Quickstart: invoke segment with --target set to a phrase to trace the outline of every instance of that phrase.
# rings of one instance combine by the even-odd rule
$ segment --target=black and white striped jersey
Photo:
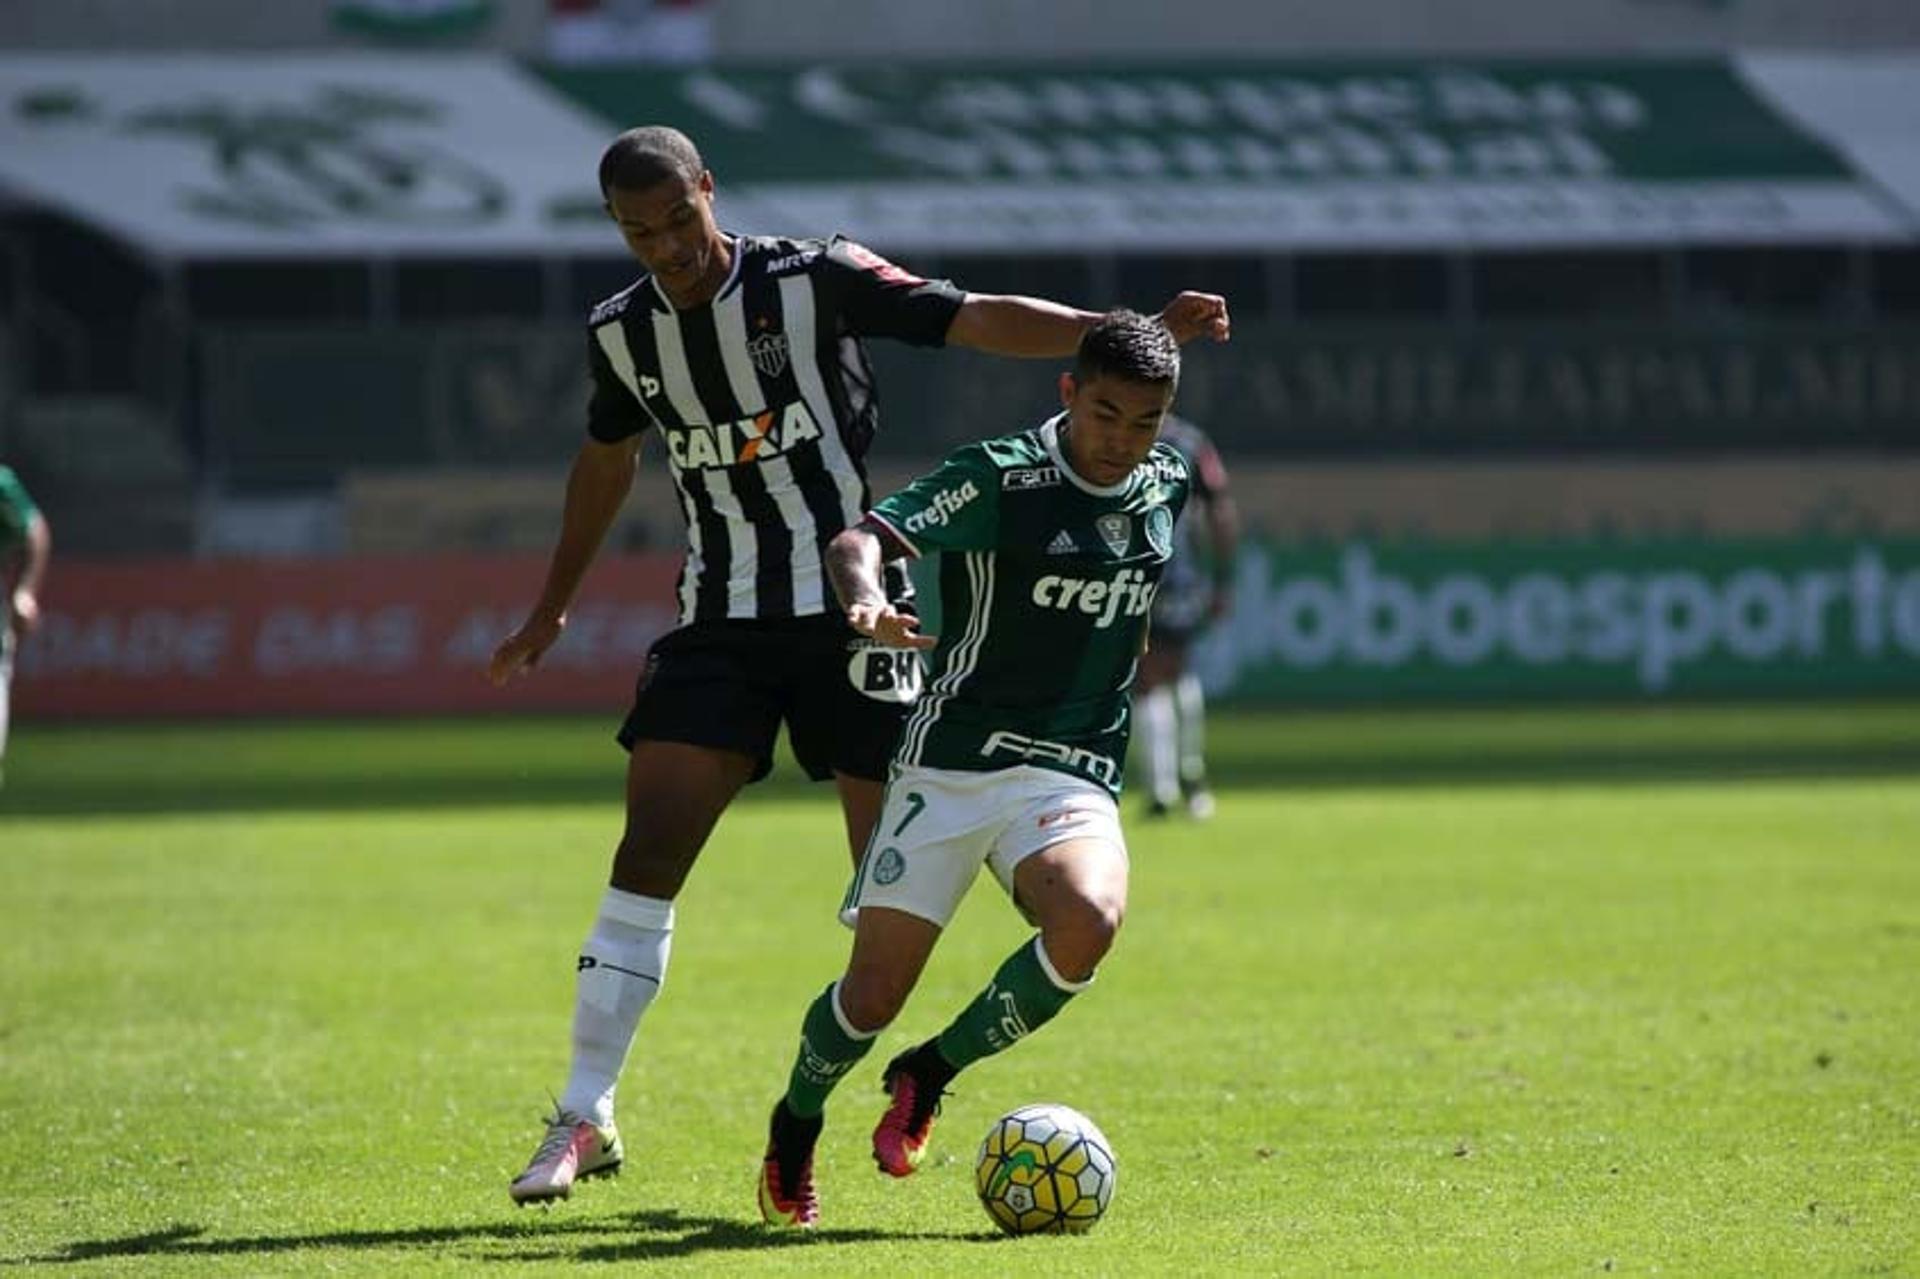
[[[648,275],[594,308],[589,321],[593,390],[588,431],[597,440],[616,443],[652,426],[660,431],[689,535],[678,588],[680,622],[805,616],[838,610],[821,558],[828,540],[864,515],[870,499],[863,460],[877,426],[877,399],[863,337],[889,337],[924,346],[939,346],[965,295],[947,281],[923,281],[851,240],[735,237],[732,272],[709,305],[678,312]],[[903,565],[894,564],[887,584],[897,600],[908,593]]]

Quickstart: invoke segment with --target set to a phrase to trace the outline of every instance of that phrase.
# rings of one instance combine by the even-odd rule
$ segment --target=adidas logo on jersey
[[[670,458],[677,469],[702,470],[752,463],[785,453],[804,441],[820,439],[821,428],[803,401],[792,401],[779,410],[770,410],[734,422],[702,423],[663,427]]]
[[[1058,532],[1047,548],[1046,553],[1050,555],[1059,555],[1072,554],[1078,552],[1078,545],[1070,534],[1063,530]]]

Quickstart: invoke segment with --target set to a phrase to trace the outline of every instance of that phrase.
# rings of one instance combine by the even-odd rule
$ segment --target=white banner
[[[1920,233],[1920,53],[1832,55],[1816,54],[1749,54],[1734,58],[1734,65],[1758,94],[1802,128],[1835,148],[1877,189],[1883,204],[1895,209],[1910,238]]]
[[[75,214],[143,248],[168,256],[523,253],[620,249],[616,235],[600,213],[595,174],[610,129],[504,59],[494,57],[373,55],[272,57],[0,57],[0,184]]]

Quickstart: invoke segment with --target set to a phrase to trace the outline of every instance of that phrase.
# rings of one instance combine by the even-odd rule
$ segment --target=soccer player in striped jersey
[[[1005,959],[983,990],[938,1034],[887,1063],[882,1082],[890,1100],[872,1136],[875,1162],[889,1176],[907,1177],[923,1159],[940,1096],[958,1071],[1036,1031],[1088,986],[1120,927],[1127,900],[1128,859],[1116,806],[1128,737],[1128,691],[1192,477],[1184,457],[1158,439],[1181,368],[1177,343],[1160,321],[1122,310],[1090,329],[1060,387],[1065,412],[1028,431],[963,447],[833,541],[828,565],[851,626],[883,643],[932,649],[928,684],[898,743],[878,827],[843,904],[856,930],[847,969],[808,1007],[786,1093],[774,1107],[757,1195],[768,1223],[811,1228],[820,1216],[810,1165],[828,1095],[898,1014],[950,919],[985,863],[1038,933]],[[926,637],[884,590],[882,564],[940,550],[941,637]]]
[[[560,635],[580,581],[630,489],[643,432],[660,434],[689,537],[678,589],[679,625],[652,648],[618,738],[629,751],[625,825],[599,911],[578,960],[569,1077],[536,1153],[509,1191],[519,1203],[565,1197],[577,1178],[617,1170],[624,1154],[614,1121],[614,1089],[641,1017],[665,980],[677,894],[721,813],[744,786],[765,775],[783,721],[796,757],[812,779],[835,781],[856,863],[878,816],[888,753],[919,687],[916,660],[851,629],[833,601],[823,565],[826,545],[865,510],[869,496],[862,459],[877,425],[871,370],[861,341],[871,336],[1035,358],[1069,355],[1099,314],[1035,298],[966,293],[949,282],[923,280],[851,240],[733,236],[715,222],[715,182],[691,140],[672,128],[646,127],[623,133],[603,155],[599,177],[608,212],[644,272],[636,284],[596,306],[589,319],[588,357],[593,380],[587,433],[568,478],[561,528],[541,594],[522,625],[496,648],[488,673],[497,684],[532,668]],[[1178,339],[1228,337],[1226,303],[1214,294],[1181,293],[1160,314]],[[906,576],[895,568],[884,584],[891,602],[908,608]]]
[[[1233,566],[1238,543],[1238,513],[1230,493],[1226,469],[1215,446],[1203,430],[1183,417],[1169,416],[1161,438],[1185,457],[1194,476],[1193,496],[1201,519],[1184,519],[1178,527],[1174,555],[1157,592],[1152,617],[1153,646],[1141,659],[1134,694],[1148,793],[1148,814],[1160,818],[1182,803],[1193,818],[1206,820],[1216,806],[1206,778],[1204,751],[1204,693],[1198,676],[1187,665],[1193,641],[1209,623],[1223,617],[1230,604]]]

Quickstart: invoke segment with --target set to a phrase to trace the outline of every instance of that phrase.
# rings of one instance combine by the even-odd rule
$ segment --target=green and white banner
[[[1650,243],[1911,242],[1920,231],[1920,54],[1619,60],[1247,62],[1031,66],[942,64],[569,68],[521,65],[498,56],[0,55],[0,187],[66,209],[158,254],[182,256],[337,253],[618,252],[593,179],[600,152],[611,135],[638,122],[676,123],[697,139],[718,176],[727,225],[746,231],[847,232],[897,251],[1172,251],[1526,247]],[[341,0],[338,15],[422,31],[486,16],[480,0]]]
[[[1920,541],[1750,541],[1598,544],[1568,543],[1293,548],[1254,543],[1239,562],[1233,612],[1196,650],[1196,664],[1216,691],[1297,701],[1588,697],[1920,691]]]
[[[795,225],[840,227],[894,249],[1273,249],[1898,239],[1915,235],[1920,190],[1920,129],[1897,132],[1920,98],[1920,57],[1857,62],[1846,58],[1236,63],[1080,67],[879,65],[700,70],[647,78],[616,71],[547,70],[551,83],[612,122],[672,121],[696,136],[723,183],[777,206]],[[1870,86],[1883,114],[1846,109],[1857,83]],[[1881,146],[1849,149],[1850,136],[1872,134]]]
[[[495,0],[332,0],[333,23],[339,28],[381,39],[408,41],[469,35],[485,28],[495,17]]]

